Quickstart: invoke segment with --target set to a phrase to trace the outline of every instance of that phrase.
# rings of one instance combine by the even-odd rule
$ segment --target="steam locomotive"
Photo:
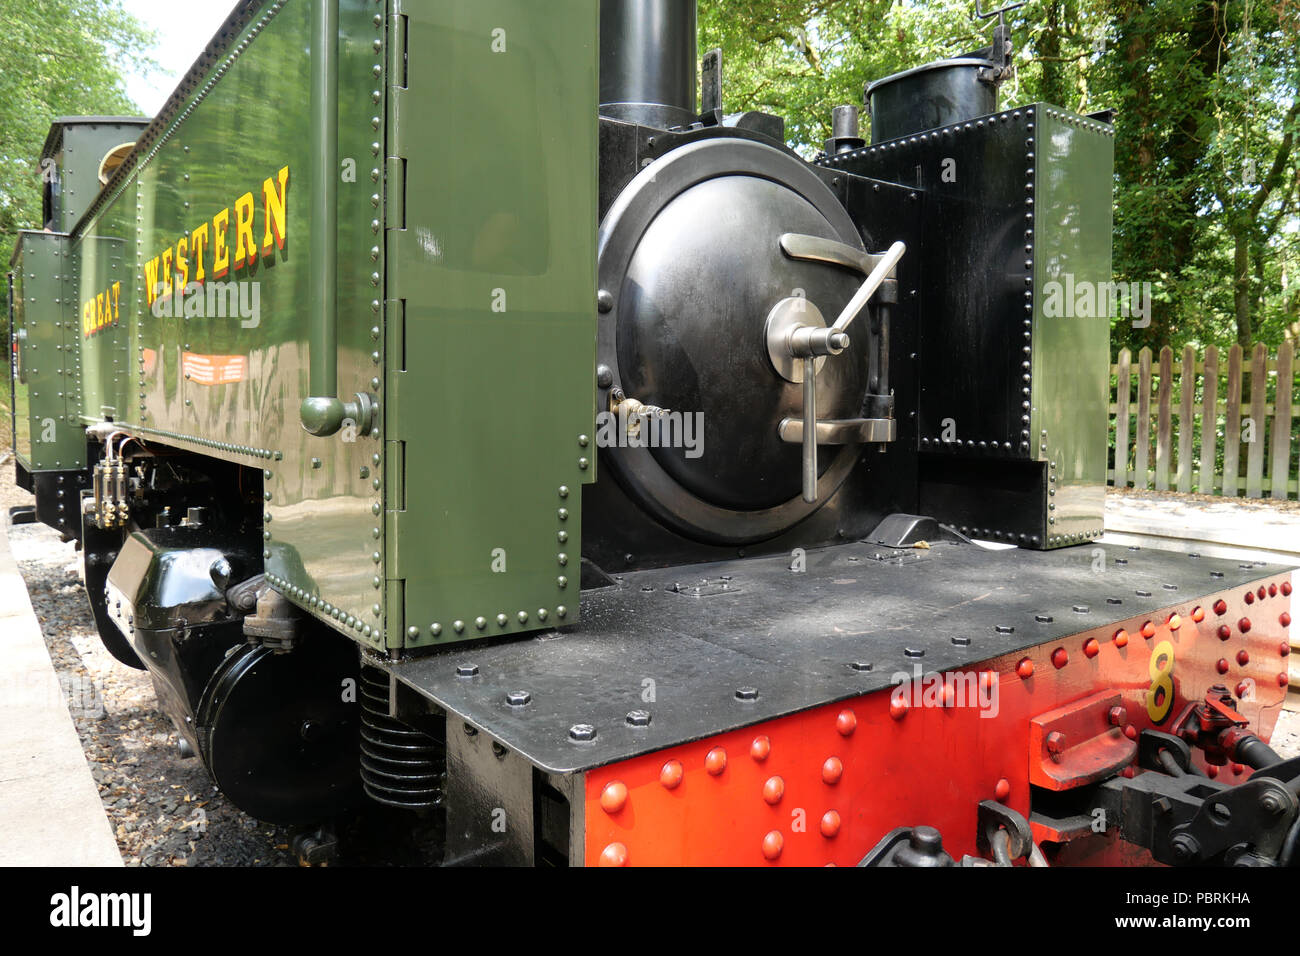
[[[182,742],[236,806],[309,835],[311,853],[329,850],[329,822],[371,800],[439,822],[444,863],[585,865],[734,864],[1295,863],[1300,767],[1267,746],[1285,694],[1292,582],[1289,568],[1103,546],[1109,321],[1046,309],[1047,287],[1101,288],[1110,282],[1113,133],[1109,114],[1084,116],[1044,103],[999,110],[998,87],[1012,70],[1012,38],[1001,16],[987,47],[869,83],[870,143],[854,105],[836,105],[825,151],[810,162],[786,145],[782,116],[727,110],[721,52],[698,59],[694,0],[242,0],[156,119],[85,117],[56,121],[44,148],[44,228],[23,233],[11,269],[12,384],[18,483],[34,493],[36,518],[80,544],[88,597],[104,644],[123,665],[147,669]]]

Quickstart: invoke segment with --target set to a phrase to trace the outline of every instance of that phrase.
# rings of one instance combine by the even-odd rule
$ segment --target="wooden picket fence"
[[[1178,362],[1169,346],[1161,349],[1155,366],[1150,348],[1140,349],[1135,367],[1129,349],[1120,350],[1117,363],[1111,366],[1114,399],[1110,407],[1112,451],[1108,480],[1113,486],[1256,498],[1296,498],[1300,493],[1297,475],[1297,452],[1300,448],[1300,402],[1297,398],[1295,347],[1286,341],[1272,358],[1263,344],[1256,344],[1245,362],[1240,344],[1228,348],[1225,362],[1218,348],[1211,346],[1199,358],[1191,347],[1184,348]]]

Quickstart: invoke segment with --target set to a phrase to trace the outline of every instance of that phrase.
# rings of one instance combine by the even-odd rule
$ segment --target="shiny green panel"
[[[67,306],[72,268],[68,237],[61,234],[21,232],[14,258],[14,328],[16,375],[13,399],[17,457],[31,472],[69,470],[85,467],[85,438],[77,417],[77,338],[79,331]]]
[[[400,0],[397,29],[406,33],[406,83],[395,77],[391,101],[390,168],[404,171],[404,202],[395,195],[389,206],[389,469],[387,489],[390,596],[403,601],[406,646],[474,639],[575,621],[579,610],[581,487],[594,476],[594,368],[597,190],[598,0],[543,4],[521,0]]]
[[[129,418],[131,377],[130,334],[137,285],[135,248],[130,239],[135,223],[134,211],[122,202],[109,207],[74,240],[67,315],[72,319],[79,351],[79,400],[75,410],[85,422]]]
[[[53,164],[54,228],[71,233],[101,191],[100,170],[108,154],[121,146],[135,142],[147,122],[143,119],[117,118],[69,118],[56,121],[56,132],[42,157],[43,170],[48,162]]]
[[[1033,428],[1039,459],[1049,464],[1046,540],[1050,548],[1096,537],[1103,527],[1107,460],[1107,412],[1109,397],[1109,317],[1098,303],[1112,279],[1113,132],[1109,126],[1053,107],[1037,106],[1034,243],[1035,275],[1035,307],[1033,331]]]
[[[124,345],[128,370],[122,390],[113,388],[116,352],[90,339],[83,409],[93,418],[103,404],[124,400],[118,416],[143,437],[262,469],[268,498],[265,521],[267,571],[297,603],[360,640],[382,645],[383,594],[382,431],[364,435],[351,426],[328,438],[313,438],[301,428],[297,407],[307,392],[312,314],[308,308],[311,182],[308,77],[311,59],[310,0],[265,2],[216,54],[205,76],[163,114],[171,119],[163,134],[141,150],[140,163],[86,230],[84,288],[102,283],[111,267],[113,239],[139,252],[130,289],[131,323]],[[382,71],[387,23],[372,0],[339,0],[339,255],[332,271],[339,291],[338,388],[343,396],[382,390],[380,209],[382,205]],[[224,235],[227,263],[218,262],[217,233]]]

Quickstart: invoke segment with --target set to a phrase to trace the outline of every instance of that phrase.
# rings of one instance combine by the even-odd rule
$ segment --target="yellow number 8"
[[[1152,682],[1147,693],[1147,711],[1152,722],[1158,724],[1164,721],[1169,715],[1174,703],[1174,687],[1172,677],[1175,654],[1174,646],[1168,641],[1164,641],[1155,646],[1150,657],[1148,670]]]

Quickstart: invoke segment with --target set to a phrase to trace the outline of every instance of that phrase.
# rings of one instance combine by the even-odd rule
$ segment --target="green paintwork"
[[[262,469],[267,493],[267,570],[287,589],[302,588],[298,603],[339,629],[378,648],[384,640],[382,546],[373,533],[382,527],[381,436],[358,435],[353,427],[323,440],[306,435],[298,421],[298,404],[308,393],[309,358],[307,301],[312,149],[308,137],[309,1],[283,0],[264,3],[192,88],[172,99],[167,132],[142,151],[139,164],[73,238],[79,302],[122,277],[123,324],[97,333],[81,343],[85,383],[79,410],[87,425],[111,414],[131,434]],[[373,71],[384,63],[385,17],[376,26],[374,0],[340,0],[339,188],[338,291],[339,310],[338,377],[341,393],[382,392],[382,343],[379,287],[371,277],[383,267],[370,253],[380,245],[381,158],[371,145],[382,139],[382,113],[371,94],[384,83]],[[217,278],[236,283],[233,299],[212,300],[202,317],[147,305],[144,264],[206,222],[210,226],[204,278],[213,290]],[[265,248],[264,182],[289,169],[285,246]],[[247,192],[254,197],[255,264],[235,266],[236,201]],[[229,208],[231,272],[218,278],[213,267],[213,218]],[[230,305],[253,305],[253,288],[259,293],[260,316]],[[196,275],[190,246],[190,280]]]
[[[580,574],[582,486],[595,478],[594,386],[598,0],[545,5],[515,0],[338,0],[337,383],[343,401],[368,392],[380,405],[373,433],[311,437],[298,421],[312,363],[309,259],[313,181],[310,98],[312,0],[267,0],[210,47],[207,70],[190,75],[137,148],[136,161],[89,209],[66,242],[69,268],[44,263],[16,282],[20,313],[48,295],[23,282],[63,281],[62,328],[73,360],[66,416],[86,426],[110,418],[128,435],[256,467],[264,475],[266,570],[273,583],[309,612],[375,649],[429,644],[437,622],[441,641],[477,638],[577,621]],[[188,280],[195,280],[193,231],[210,227],[204,258],[206,288],[233,281],[236,304],[260,294],[260,315],[186,311],[166,296],[151,310],[146,287],[147,265],[186,238]],[[287,241],[265,245],[263,183],[288,166]],[[120,322],[83,330],[82,307],[120,282]],[[235,264],[237,201],[247,192],[254,198],[252,263]],[[230,273],[218,276],[212,258],[216,217],[229,208]]]
[[[70,232],[100,193],[101,187],[99,175],[102,163],[108,154],[124,144],[134,143],[148,123],[148,119],[132,117],[64,117],[55,120],[42,152],[41,167],[45,177],[52,221],[49,225],[57,231]]]
[[[1072,274],[1076,287],[1085,282],[1099,286],[1112,280],[1113,134],[1106,125],[1041,103],[1037,109],[1034,190],[1034,304],[1032,390],[1032,433],[1038,459],[1048,463],[1049,493],[1045,506],[1045,540],[1050,548],[1092,538],[1103,526],[1107,460],[1107,410],[1109,398],[1109,318],[1047,314],[1047,284]]]
[[[13,288],[12,341],[18,344],[17,350],[11,349],[16,365],[12,393],[16,456],[23,467],[32,472],[71,470],[85,467],[86,445],[76,414],[78,326],[66,304],[70,282],[69,240],[62,234],[25,231],[20,233],[12,262]]]
[[[408,48],[407,76],[390,90],[389,168],[404,178],[404,192],[391,191],[387,239],[389,359],[387,538],[389,592],[403,608],[408,648],[577,622],[579,596],[582,486],[594,479],[595,241],[597,215],[598,1],[539,3],[523,0],[400,0]]]

